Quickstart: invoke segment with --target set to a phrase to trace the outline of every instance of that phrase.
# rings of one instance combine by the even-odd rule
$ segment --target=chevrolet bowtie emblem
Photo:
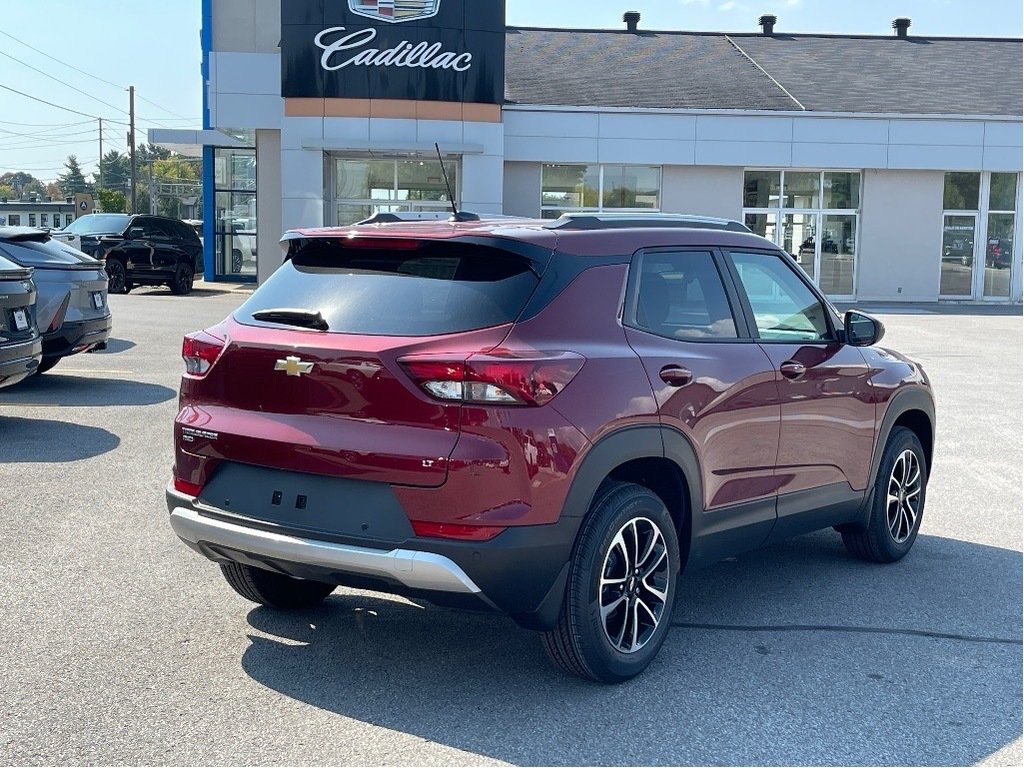
[[[288,376],[301,377],[302,375],[311,373],[315,364],[304,362],[299,358],[294,356],[290,356],[282,360],[277,360],[275,366],[275,371],[284,371]]]

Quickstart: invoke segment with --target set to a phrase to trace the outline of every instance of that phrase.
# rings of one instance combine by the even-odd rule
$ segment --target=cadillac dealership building
[[[203,0],[204,131],[152,131],[155,143],[204,145],[207,279],[265,278],[281,263],[280,234],[290,228],[348,224],[380,211],[441,211],[450,207],[434,145],[437,141],[453,176],[460,209],[547,219],[568,211],[640,211],[687,212],[740,219],[790,252],[830,297],[867,301],[1021,301],[1022,40],[1018,39],[916,37],[899,21],[892,36],[787,34],[767,16],[760,27],[737,33],[650,31],[632,14],[619,30],[589,30],[506,27],[503,0]]]

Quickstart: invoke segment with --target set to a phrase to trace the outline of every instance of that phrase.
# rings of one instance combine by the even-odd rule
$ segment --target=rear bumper
[[[41,356],[41,339],[37,337],[32,340],[10,344],[0,345],[0,387],[11,386],[26,378],[34,372],[38,367]]]
[[[48,358],[63,357],[101,345],[109,339],[112,327],[112,315],[108,313],[103,317],[91,320],[63,323],[59,329],[43,336],[43,357]]]
[[[571,553],[580,519],[564,518],[555,524],[510,528],[489,542],[468,542],[412,537],[389,548],[349,537],[346,541],[328,540],[213,508],[168,486],[166,495],[171,527],[179,538],[191,548],[214,562],[237,562],[298,577],[426,599],[441,605],[498,611],[509,615],[523,627],[545,630],[555,625],[562,602]]]

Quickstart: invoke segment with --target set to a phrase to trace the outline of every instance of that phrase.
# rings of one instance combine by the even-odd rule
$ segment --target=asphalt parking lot
[[[0,505],[3,527],[0,567],[0,764],[620,764],[633,765],[1022,764],[1022,324],[1020,314],[885,313],[888,343],[926,364],[940,402],[936,458],[921,535],[911,555],[894,566],[871,566],[848,557],[836,533],[823,532],[741,556],[683,578],[671,636],[648,673],[621,687],[601,687],[565,677],[549,665],[537,639],[504,618],[450,611],[371,593],[340,590],[321,608],[287,615],[247,604],[224,584],[217,569],[179,544],[168,526],[162,490],[170,475],[181,335],[223,318],[246,294],[201,289],[187,298],[144,289],[110,299],[116,322],[110,351],[65,360],[49,374],[0,393]]]

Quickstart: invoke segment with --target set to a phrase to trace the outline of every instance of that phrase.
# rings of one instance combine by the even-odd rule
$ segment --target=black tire
[[[128,292],[126,270],[125,264],[119,259],[114,258],[106,260],[106,271],[108,278],[108,294],[123,294]]]
[[[187,295],[192,291],[194,279],[194,270],[190,265],[183,263],[179,263],[175,270],[174,278],[169,285],[172,292],[176,295]]]
[[[246,565],[235,563],[220,564],[225,579],[235,592],[244,598],[255,603],[279,609],[296,609],[312,607],[319,604],[334,591],[336,585],[315,581],[298,579]]]
[[[62,358],[56,357],[54,358],[46,359],[42,359],[34,374],[36,375],[40,375],[47,372],[55,367]]]
[[[542,644],[553,662],[568,673],[599,682],[620,683],[641,673],[657,655],[670,627],[680,560],[676,527],[662,500],[646,487],[627,483],[608,483],[601,488],[585,520],[574,549],[563,606],[556,628],[542,634]],[[634,551],[649,550],[632,558],[641,566],[630,571],[630,555],[625,551],[634,543]],[[602,607],[613,608],[603,618]],[[646,569],[647,576],[636,577]],[[645,615],[640,606],[648,607]]]
[[[241,272],[243,264],[243,253],[238,249],[234,249],[232,252],[232,274],[238,274]]]
[[[928,468],[924,451],[916,434],[905,427],[895,427],[889,437],[879,467],[872,496],[870,518],[865,528],[846,526],[841,529],[843,544],[852,555],[863,560],[880,563],[893,563],[903,558],[911,549],[916,539],[924,512],[928,475]],[[907,483],[901,484],[901,475]],[[917,483],[913,482],[916,470]]]
[[[130,282],[126,282],[124,286],[123,293],[126,294],[130,293],[136,286],[135,284]]]

